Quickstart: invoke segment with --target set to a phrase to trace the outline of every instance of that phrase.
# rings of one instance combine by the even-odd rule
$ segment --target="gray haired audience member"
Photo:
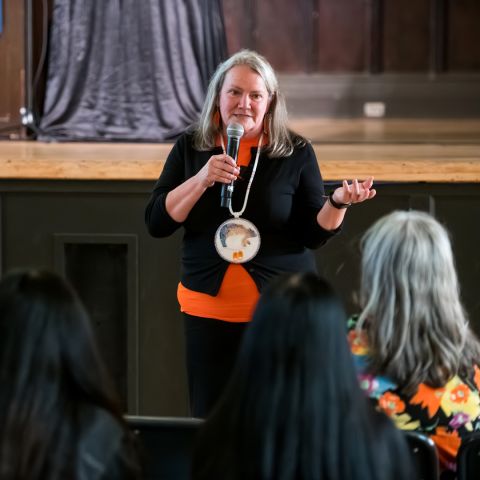
[[[127,428],[123,421],[120,408],[94,343],[87,313],[72,288],[58,275],[45,271],[28,270],[9,273],[0,282],[0,476],[1,480],[118,480],[138,478],[139,472],[136,453]]]
[[[380,408],[392,418],[399,428],[418,431],[432,437],[438,449],[442,468],[446,471],[455,469],[455,458],[462,438],[480,428],[480,370],[478,366],[480,358],[480,344],[469,326],[466,314],[460,300],[459,287],[450,240],[446,229],[429,214],[417,211],[396,211],[381,218],[367,231],[362,241],[361,314],[350,322],[349,340],[360,374],[361,385]]]
[[[278,276],[261,295],[251,323],[246,331],[233,374],[219,402],[200,431],[193,462],[193,479],[200,480],[389,480],[411,480],[410,457],[403,436],[383,414],[375,411],[359,387],[345,333],[346,318],[341,302],[328,283],[311,273]]]

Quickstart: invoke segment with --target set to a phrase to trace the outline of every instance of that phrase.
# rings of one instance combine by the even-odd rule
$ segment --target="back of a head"
[[[461,363],[462,351],[467,343],[468,325],[459,295],[459,288],[449,236],[444,227],[429,214],[417,211],[395,211],[381,218],[367,231],[362,240],[362,267],[361,298],[363,310],[359,322],[359,328],[365,325],[374,356],[372,360],[373,369],[380,373],[389,375],[409,390],[425,380],[433,386],[440,386],[457,371]],[[466,353],[473,353],[468,347]]]
[[[76,293],[67,282],[55,273],[44,270],[25,270],[11,272],[4,277],[0,283],[0,349],[2,374],[10,376],[8,383],[19,383],[32,376],[29,383],[31,388],[42,389],[42,382],[56,388],[79,388],[71,395],[88,394],[80,389],[89,387],[81,383],[92,381],[96,371],[103,371],[103,365],[99,357],[92,332],[88,315]],[[9,370],[4,365],[15,367]]]
[[[351,366],[348,349],[345,340],[345,314],[342,303],[330,285],[312,273],[281,276],[274,280],[262,294],[256,308],[250,325],[245,335],[238,362],[249,374],[249,388],[255,391],[257,381],[259,387],[267,381],[274,383],[279,382],[289,388],[284,382],[296,382],[302,375],[308,382],[296,385],[300,393],[306,393],[313,382],[323,382],[325,377],[316,375],[321,369],[335,361],[335,368],[344,373],[343,369]],[[323,388],[320,383],[314,388]]]
[[[76,294],[66,281],[56,274],[43,270],[25,270],[8,273],[0,282],[0,408],[0,478],[60,478],[65,455],[73,447],[70,443],[75,438],[73,417],[78,404],[95,404],[117,415],[115,395],[108,389],[108,381],[94,343],[88,316]]]
[[[371,409],[359,388],[346,338],[346,319],[342,304],[328,283],[311,273],[286,275],[273,281],[262,294],[245,335],[234,372],[221,400],[202,430],[194,464],[194,478],[291,479],[351,479],[370,478],[367,473],[375,463],[357,444],[367,441],[370,435]]]

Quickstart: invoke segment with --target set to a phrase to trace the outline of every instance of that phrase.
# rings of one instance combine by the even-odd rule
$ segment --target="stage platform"
[[[167,238],[157,239],[150,237],[144,222],[144,212],[155,181],[171,148],[172,144],[110,143],[55,143],[0,141],[0,273],[28,266],[38,266],[56,271],[66,276],[76,289],[91,314],[101,350],[129,412],[145,415],[187,415],[183,325],[176,296],[180,272],[183,228]],[[313,253],[320,274],[329,280],[341,297],[349,315],[359,311],[357,303],[360,274],[359,240],[372,223],[390,211],[414,209],[431,213],[446,226],[451,236],[463,301],[474,329],[480,335],[479,259],[480,231],[477,225],[480,209],[480,121],[419,121],[292,119],[291,126],[313,142],[324,179],[333,183],[344,178],[362,178],[372,174],[376,180],[377,198],[350,208],[340,236]],[[327,193],[334,185],[327,184]]]
[[[360,119],[337,120],[312,118],[298,119],[291,119],[291,127],[311,140],[314,146],[324,179],[328,181],[336,181],[345,178],[363,178],[372,174],[377,181],[410,182],[480,182],[480,120],[386,120]],[[154,180],[158,177],[172,144],[118,143],[46,143],[34,141],[1,141],[0,146],[0,179],[124,180]]]

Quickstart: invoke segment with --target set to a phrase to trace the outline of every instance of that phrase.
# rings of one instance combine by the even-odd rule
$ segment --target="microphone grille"
[[[244,129],[242,125],[237,123],[231,123],[227,126],[226,133],[227,131],[227,136],[231,137],[240,138],[242,137],[244,133]]]

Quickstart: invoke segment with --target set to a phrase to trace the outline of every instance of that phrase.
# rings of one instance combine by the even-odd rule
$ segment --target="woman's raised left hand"
[[[343,180],[342,186],[337,188],[333,193],[333,199],[336,203],[343,204],[351,204],[360,203],[366,200],[372,199],[376,194],[376,190],[372,188],[373,184],[373,175],[360,183],[356,178],[349,184],[347,180]]]

